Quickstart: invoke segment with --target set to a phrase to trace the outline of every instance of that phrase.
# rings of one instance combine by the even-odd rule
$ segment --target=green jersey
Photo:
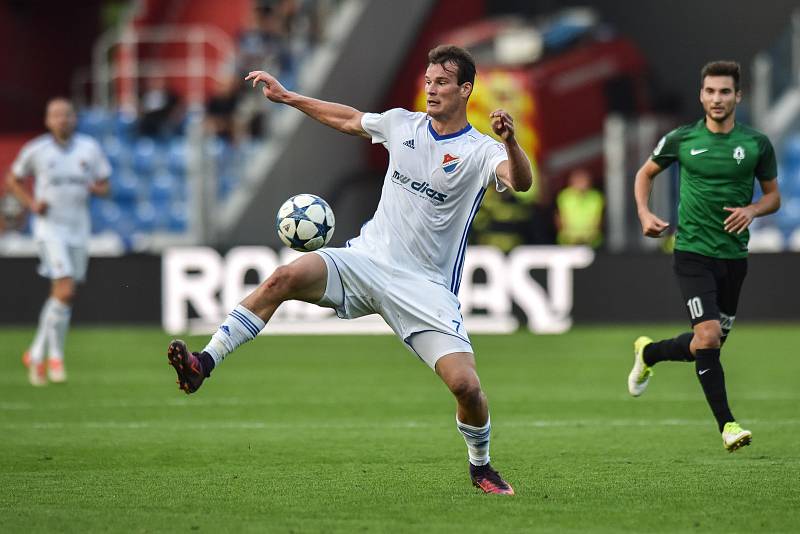
[[[651,158],[662,170],[677,160],[680,166],[680,194],[675,249],[722,259],[745,258],[750,234],[746,229],[740,234],[725,232],[724,221],[730,213],[724,207],[742,207],[751,203],[754,189],[754,179],[771,180],[777,178],[777,164],[772,144],[764,134],[737,122],[730,132],[722,134],[709,131],[704,118],[695,123],[679,127],[663,137],[654,150]]]

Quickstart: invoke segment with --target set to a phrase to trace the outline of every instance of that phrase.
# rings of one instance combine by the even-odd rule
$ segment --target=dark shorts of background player
[[[690,252],[675,250],[673,268],[678,280],[686,311],[693,326],[708,320],[719,320],[722,327],[724,340],[732,327],[736,312],[742,285],[747,273],[747,259],[718,259]]]

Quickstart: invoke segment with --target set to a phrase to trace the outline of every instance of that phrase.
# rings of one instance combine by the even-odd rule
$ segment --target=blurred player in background
[[[694,361],[697,375],[722,435],[724,447],[731,452],[750,443],[752,435],[735,421],[728,404],[720,351],[734,323],[740,291],[747,269],[749,226],[754,218],[777,212],[780,205],[776,161],[772,145],[765,135],[735,120],[735,109],[741,98],[739,64],[734,62],[719,61],[706,64],[701,72],[700,100],[706,113],[704,119],[675,129],[660,140],[651,157],[635,175],[635,197],[644,236],[659,237],[670,225],[650,211],[648,204],[654,177],[676,160],[680,165],[680,192],[678,222],[674,256],[674,268],[693,330],[673,338],[655,342],[643,335],[634,342],[635,361],[628,379],[629,392],[636,397],[643,393],[652,374],[652,366],[661,361]],[[763,195],[757,202],[752,203],[754,178],[758,179]]]
[[[66,382],[64,362],[64,345],[71,315],[71,304],[76,292],[76,283],[84,281],[88,264],[88,242],[90,235],[90,221],[88,202],[90,194],[107,195],[109,188],[108,179],[111,173],[111,167],[96,141],[88,136],[75,133],[76,115],[72,102],[63,98],[53,98],[46,106],[45,124],[50,133],[42,135],[27,143],[19,153],[7,177],[8,188],[33,215],[33,234],[40,251],[40,274],[51,279],[51,292],[40,313],[38,328],[29,350],[22,359],[28,367],[30,384],[37,386],[46,385],[48,379],[53,382]],[[28,176],[34,176],[33,195],[29,194],[21,181]]]
[[[435,371],[457,399],[457,427],[467,441],[471,481],[486,493],[513,494],[513,490],[489,464],[490,421],[487,401],[476,372],[472,346],[465,331],[457,297],[463,265],[468,231],[487,188],[526,190],[532,185],[531,163],[515,139],[513,119],[503,109],[491,113],[493,132],[503,140],[501,144],[471,127],[465,114],[475,78],[475,63],[467,51],[450,45],[432,49],[425,75],[427,115],[395,108],[382,114],[363,113],[351,107],[310,98],[289,91],[274,77],[263,71],[253,71],[245,79],[263,83],[263,93],[270,101],[290,105],[328,126],[345,133],[365,137],[384,145],[391,155],[377,212],[346,248],[326,249],[305,255],[287,266],[280,267],[234,309],[201,353],[190,353],[183,341],[173,340],[167,354],[177,373],[181,389],[192,394],[233,349],[256,336],[284,300],[297,299],[336,309],[341,318],[354,318],[378,312],[411,351]]]

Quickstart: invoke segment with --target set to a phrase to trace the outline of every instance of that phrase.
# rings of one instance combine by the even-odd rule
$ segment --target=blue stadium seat
[[[136,231],[142,233],[142,232],[147,233],[152,232],[156,226],[157,214],[155,207],[148,201],[144,201],[137,204],[134,211],[136,227]]]
[[[169,141],[169,146],[167,150],[167,155],[168,167],[170,171],[175,174],[183,174],[186,172],[187,164],[187,143],[185,137],[175,137]]]
[[[134,145],[133,160],[133,168],[139,175],[149,175],[165,166],[166,160],[163,146],[152,139],[147,137],[142,137],[137,139]]]
[[[112,231],[117,232],[120,224],[121,216],[121,210],[117,203],[111,200],[103,199],[94,199],[92,205],[92,229],[94,233],[99,233],[107,231]]]
[[[785,165],[796,166],[800,166],[800,133],[796,133],[787,137],[783,144],[781,152],[782,154],[782,163]]]
[[[120,112],[106,112],[94,108],[80,111],[79,122],[83,132],[95,136],[99,141],[112,166],[110,197],[105,199],[93,198],[90,205],[93,233],[113,231],[126,243],[135,243],[138,235],[155,231],[183,232],[187,231],[187,138],[179,134],[166,139],[156,139],[137,136],[135,118]],[[236,158],[235,150],[230,144],[214,139],[206,147],[216,164],[228,169]],[[230,172],[224,177],[227,191],[238,181],[236,173]]]
[[[129,169],[131,165],[131,151],[129,146],[122,143],[116,136],[104,136],[101,141],[103,151],[112,167],[112,171],[120,171],[124,169]]]
[[[118,139],[130,142],[134,140],[136,136],[136,124],[137,118],[133,115],[121,111],[117,112],[113,120],[113,133]]]
[[[779,175],[782,192],[789,195],[800,195],[800,134],[794,134],[787,138],[783,144],[779,164]]]
[[[119,204],[119,216],[114,229],[122,238],[129,238],[138,230],[138,221],[136,215],[136,203],[130,204]]]
[[[156,203],[165,202],[163,201],[169,202],[176,197],[176,193],[179,188],[178,179],[175,175],[164,171],[154,175],[150,187],[150,192],[149,197],[152,202]]]
[[[136,200],[139,196],[140,183],[138,178],[134,173],[129,170],[121,169],[123,170],[113,170],[110,180],[110,194],[111,198],[118,202],[131,202]]]
[[[777,224],[787,238],[796,228],[800,227],[800,196],[790,196],[787,198],[783,198],[781,208],[775,216]]]
[[[186,202],[177,202],[172,204],[171,208],[169,211],[168,224],[167,229],[172,232],[180,233],[185,232],[188,228],[188,221],[187,219],[188,215]]]
[[[111,123],[111,116],[107,111],[96,108],[87,108],[78,113],[77,131],[90,135],[96,138],[100,138],[109,132]]]

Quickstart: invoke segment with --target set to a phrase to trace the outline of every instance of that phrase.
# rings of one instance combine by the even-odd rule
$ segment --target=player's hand
[[[509,142],[513,141],[515,137],[513,119],[509,113],[501,109],[497,109],[489,115],[492,121],[491,125],[493,132],[505,142]]]
[[[656,238],[661,236],[669,227],[669,223],[660,219],[656,215],[651,212],[639,213],[640,222],[642,227],[642,231],[644,236]]]
[[[726,211],[730,212],[730,214],[724,221],[724,228],[727,232],[739,234],[748,228],[756,214],[755,208],[751,205],[747,206],[734,208],[728,207],[722,208]]]
[[[252,86],[255,88],[259,82],[263,83],[262,91],[265,97],[267,97],[271,102],[284,103],[289,92],[286,89],[275,77],[264,71],[251,71],[244,80],[247,81],[252,81]]]
[[[110,188],[108,180],[102,180],[98,181],[92,182],[89,185],[89,190],[92,195],[99,196],[106,196],[109,192]]]
[[[45,201],[34,200],[30,207],[30,211],[38,215],[45,215],[48,209],[48,205]]]

